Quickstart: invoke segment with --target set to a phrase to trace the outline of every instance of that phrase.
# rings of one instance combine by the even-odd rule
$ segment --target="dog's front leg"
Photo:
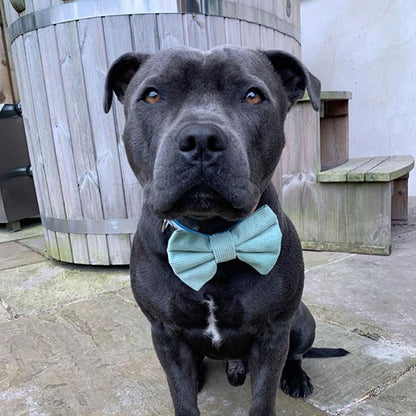
[[[187,343],[176,334],[166,328],[161,324],[152,324],[152,337],[154,346],[160,362],[166,374],[175,411],[175,416],[199,416],[200,414],[197,405],[198,383],[198,370],[202,360],[190,347]]]
[[[287,354],[289,345],[289,326],[283,326],[279,325],[278,327],[269,327],[266,333],[255,342],[252,347],[249,358],[249,366],[251,382],[252,400],[249,416],[275,416],[275,400],[280,378]]]

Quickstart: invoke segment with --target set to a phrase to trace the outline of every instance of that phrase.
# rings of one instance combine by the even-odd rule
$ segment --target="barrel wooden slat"
[[[48,112],[50,119],[55,152],[59,175],[59,180],[62,190],[62,196],[64,203],[66,218],[81,220],[83,219],[81,202],[79,193],[69,126],[65,96],[63,88],[59,56],[54,27],[50,26],[38,30],[38,34],[47,98]],[[70,238],[73,260],[76,263],[88,264],[89,262],[87,243],[85,235],[79,234],[71,234]]]
[[[8,23],[9,24],[18,18],[19,15],[18,14],[14,9],[11,4],[10,1],[3,1],[4,10],[5,12],[6,20]]]
[[[227,43],[226,39],[225,18],[221,17],[213,16],[206,16],[207,27],[208,47],[209,49],[223,44]]]
[[[21,13],[26,14],[30,13],[34,11],[34,1],[36,0],[25,0],[25,10]]]
[[[25,0],[26,4],[26,8],[29,6],[33,12],[34,11],[41,10],[52,6],[52,1],[50,0],[29,0],[31,1]],[[24,12],[28,12],[28,8],[27,10]]]
[[[132,23],[132,30],[136,47],[137,48],[133,48],[128,16],[124,16],[108,17],[104,19],[104,31],[106,38],[106,44],[107,58],[109,65],[121,55],[134,49],[144,52],[150,52],[158,47],[154,43],[158,36],[145,36],[145,32],[141,31],[136,32],[134,27],[140,27],[142,22],[144,26],[154,23],[156,17],[149,14],[145,16],[134,16]],[[127,214],[128,218],[139,218],[143,199],[143,191],[128,163],[122,138],[125,120],[123,107],[119,101],[115,99],[113,103],[113,112],[115,119],[118,148],[125,198]],[[117,37],[112,36],[111,34],[117,32]],[[129,238],[133,240],[133,234]],[[127,256],[130,253],[126,252]]]
[[[260,45],[261,49],[265,50],[274,49],[275,47],[275,42],[274,33],[273,29],[268,28],[264,27],[260,27]]]
[[[206,20],[205,16],[201,15],[196,15],[186,14],[182,16],[183,22],[185,41],[187,46],[193,47],[202,50],[208,50],[207,30],[206,25]]]
[[[47,189],[45,174],[43,167],[41,164],[41,158],[38,157],[39,145],[39,140],[35,118],[34,103],[30,86],[30,81],[27,76],[28,70],[25,51],[24,47],[23,38],[19,37],[14,43],[13,54],[13,59],[20,64],[16,69],[16,73],[19,86],[21,92],[20,96],[22,101],[26,103],[22,115],[24,120],[24,124],[26,136],[32,139],[27,141],[29,154],[31,159],[32,167],[36,173],[33,177],[36,189]],[[59,255],[55,233],[43,228],[43,231],[47,249],[52,256],[59,259]],[[37,198],[40,211],[51,214],[51,209],[49,199],[47,192],[39,193],[38,191]]]
[[[14,56],[16,62],[23,62],[17,68],[18,79],[22,102],[26,103],[22,112],[27,137],[32,137],[28,144],[28,148],[33,171],[37,173],[33,176],[36,189],[44,189],[40,196],[37,196],[39,207],[41,211],[48,215],[53,216],[49,197],[49,193],[43,159],[41,155],[40,139],[36,122],[36,117],[35,110],[36,100],[33,96],[30,79],[27,75],[29,72],[29,66],[27,61],[24,40],[22,36],[15,41]],[[44,229],[44,235],[48,252],[55,258],[59,259],[59,254],[57,238],[54,232]]]
[[[240,21],[235,19],[225,18],[226,43],[232,45],[243,45],[241,35],[240,25]]]
[[[134,15],[130,17],[131,23],[131,35],[133,39],[133,45],[131,50],[147,53],[151,53],[159,49],[159,41],[157,29],[157,19],[156,15],[148,14],[150,15]],[[121,28],[114,27],[115,32],[114,30],[113,34],[118,32]],[[111,37],[110,33],[107,39]]]
[[[85,84],[88,106],[91,119],[92,135],[94,140],[98,175],[102,200],[104,219],[120,219],[127,218],[123,188],[119,186],[122,182],[120,162],[118,155],[118,149],[115,131],[114,119],[104,114],[102,104],[102,92],[104,91],[105,77],[108,67],[102,20],[98,19],[86,19],[78,22],[79,34],[81,49],[81,57],[85,78]],[[123,258],[130,249],[130,240],[128,234],[124,235],[108,235],[109,256],[111,264],[122,264],[127,262]]]
[[[157,16],[157,23],[159,38],[159,44],[161,49],[165,49],[171,47],[173,47],[185,44],[184,34],[182,20],[182,16],[178,14],[161,14]]]
[[[103,213],[96,166],[94,147],[87,104],[87,99],[84,86],[85,82],[82,67],[77,26],[76,21],[56,26],[56,32],[65,99],[70,119],[69,127],[70,131],[73,151],[75,156],[74,161],[77,174],[77,179],[84,219],[103,219]],[[109,264],[108,247],[105,235],[87,234],[89,264]]]
[[[259,48],[260,44],[260,27],[258,24],[241,21],[241,40],[243,45],[248,47],[255,48]]]
[[[36,94],[34,108],[37,127],[40,143],[40,150],[45,173],[46,183],[49,194],[52,214],[54,218],[67,218],[63,201],[63,197],[56,157],[49,115],[46,110],[47,106],[47,98],[41,58],[37,32],[31,32],[23,35],[26,53],[26,58],[28,62],[28,68],[31,85],[36,86]],[[68,235],[64,233],[56,232],[60,260],[68,262],[73,262],[72,252]]]
[[[9,70],[9,74],[5,74],[4,77],[11,78],[6,82],[10,82],[10,90],[6,94],[6,99],[10,96],[10,102],[16,102],[20,101],[20,96],[19,91],[17,85],[17,78],[15,65],[11,48],[10,47],[10,38],[8,29],[8,25],[12,20],[16,19],[18,15],[11,5],[10,1],[3,1],[2,4],[3,7],[2,12],[2,20],[4,24],[3,28],[4,30],[5,50],[4,52],[8,61]],[[4,87],[0,87],[1,91]],[[4,82],[2,79],[2,83]]]

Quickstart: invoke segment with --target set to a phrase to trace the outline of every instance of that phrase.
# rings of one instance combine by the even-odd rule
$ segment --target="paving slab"
[[[395,238],[394,242],[395,248],[390,256],[351,255],[326,264],[318,265],[309,269],[306,273],[304,296],[305,301],[331,313],[347,325],[353,320],[365,322],[375,327],[383,328],[383,334],[389,334],[393,339],[416,344],[416,287],[415,283],[416,271],[416,231],[412,231]]]
[[[38,263],[45,260],[45,258],[39,254],[34,252],[29,248],[15,242],[6,242],[4,243],[0,243],[0,271],[3,270],[20,266],[31,264]]]
[[[16,232],[11,232],[7,231],[5,224],[0,224],[0,243],[5,242],[16,241],[25,238],[42,235],[43,233],[42,228],[40,220],[32,219],[30,220],[25,220],[21,222],[22,229]]]
[[[95,296],[107,292],[115,291],[130,285],[129,271],[127,267],[103,267],[70,265],[50,260],[34,264],[0,271],[0,296],[17,315],[32,314],[41,311],[49,310],[69,303]]]
[[[7,322],[11,319],[11,317],[7,311],[5,306],[1,300],[0,301],[0,323]]]
[[[163,374],[151,345],[148,326],[143,319],[138,319],[137,308],[113,294],[61,308],[56,314],[42,313],[17,319],[12,323],[0,327],[5,340],[0,346],[0,414],[5,416],[30,415],[72,416],[77,415],[171,415],[169,398]]]
[[[414,369],[403,376],[398,382],[391,385],[376,396],[371,397],[367,400],[352,407],[345,412],[344,415],[349,416],[365,415],[366,416],[391,416],[395,415],[402,416],[414,416],[416,413],[416,370]]]
[[[326,265],[330,263],[335,263],[340,260],[351,256],[351,253],[329,252],[307,251],[303,251],[303,257],[305,265],[305,271],[307,272],[315,267],[320,266]]]
[[[38,253],[46,257],[50,258],[50,257],[46,252],[46,245],[45,240],[43,234],[38,236],[28,238],[20,239],[18,242],[23,245],[29,248],[33,251]]]
[[[366,398],[370,392],[380,386],[389,384],[394,379],[399,377],[411,368],[416,365],[416,349],[414,348],[381,340],[374,340],[346,330],[340,326],[317,320],[317,334],[315,346],[344,348],[351,353],[344,357],[320,359],[306,359],[304,368],[311,378],[315,388],[314,393],[308,401],[320,409],[331,414],[336,414],[346,408]]]

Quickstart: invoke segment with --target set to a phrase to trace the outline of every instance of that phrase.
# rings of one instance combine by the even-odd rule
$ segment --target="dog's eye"
[[[260,91],[254,88],[253,88],[249,90],[244,98],[244,101],[249,104],[251,105],[255,105],[261,103],[264,99],[264,97]]]
[[[150,104],[154,104],[158,103],[161,99],[161,97],[157,90],[153,88],[150,88],[146,90],[143,96],[143,100],[147,103]]]

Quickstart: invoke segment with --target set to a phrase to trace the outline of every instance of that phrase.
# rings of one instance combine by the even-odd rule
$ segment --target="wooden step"
[[[324,171],[318,173],[318,181],[327,183],[342,182],[390,182],[407,174],[414,168],[414,157],[410,155],[394,156],[356,158],[350,159],[345,163],[331,169]]]

